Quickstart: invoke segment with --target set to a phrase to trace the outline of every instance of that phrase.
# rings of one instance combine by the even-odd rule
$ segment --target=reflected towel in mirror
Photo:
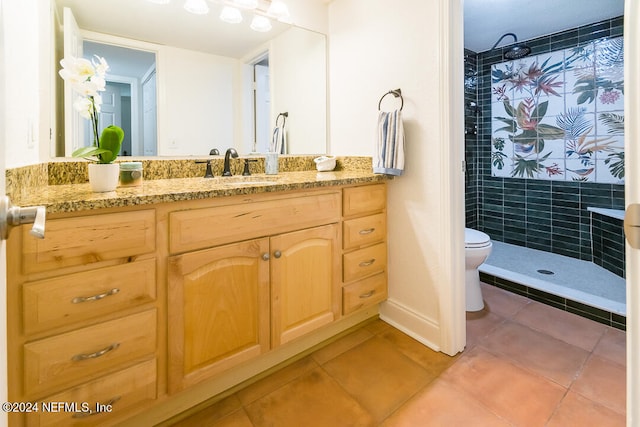
[[[279,154],[286,154],[286,146],[287,140],[286,133],[284,125],[280,126],[276,126],[274,129],[270,146],[270,152],[275,152]]]

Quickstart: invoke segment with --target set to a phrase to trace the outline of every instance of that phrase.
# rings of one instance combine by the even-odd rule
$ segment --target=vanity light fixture
[[[184,5],[184,9],[191,13],[201,15],[209,13],[209,8],[205,0],[186,0]]]
[[[247,9],[256,9],[258,6],[258,0],[233,0],[231,1],[234,5]]]
[[[219,16],[221,20],[228,23],[235,24],[242,22],[243,18],[241,12],[237,8],[229,6],[224,6]]]
[[[269,15],[273,16],[279,20],[285,20],[290,17],[290,14],[287,5],[283,1],[279,0],[272,0],[267,12]]]
[[[254,15],[250,27],[252,30],[260,32],[266,32],[271,30],[272,26],[270,21],[267,17],[260,15]]]

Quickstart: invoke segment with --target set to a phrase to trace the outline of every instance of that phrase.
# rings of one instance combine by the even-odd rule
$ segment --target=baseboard
[[[380,317],[382,320],[427,346],[435,351],[440,351],[441,331],[438,322],[424,316],[393,300],[390,299],[380,305]]]

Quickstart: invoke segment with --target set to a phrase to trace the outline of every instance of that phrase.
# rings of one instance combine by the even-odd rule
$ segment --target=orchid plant
[[[92,59],[70,57],[60,60],[62,68],[59,72],[60,76],[79,94],[73,105],[83,118],[90,120],[93,133],[93,142],[91,146],[79,148],[72,153],[72,157],[81,157],[104,164],[113,163],[119,154],[124,136],[124,132],[120,127],[113,125],[105,127],[99,137],[99,115],[102,102],[101,92],[105,90],[106,82],[105,76],[109,66],[104,58],[95,55]]]

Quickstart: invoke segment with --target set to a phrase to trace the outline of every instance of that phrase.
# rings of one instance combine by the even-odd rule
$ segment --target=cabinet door
[[[270,239],[271,258],[272,326],[272,347],[280,345],[336,320],[340,312],[340,261],[338,233],[339,229],[337,224],[323,226],[275,236]]]
[[[171,257],[169,263],[169,326],[169,392],[175,392],[208,378],[232,366],[261,354],[269,349],[269,262],[262,257],[268,254],[268,239],[264,238]]]

